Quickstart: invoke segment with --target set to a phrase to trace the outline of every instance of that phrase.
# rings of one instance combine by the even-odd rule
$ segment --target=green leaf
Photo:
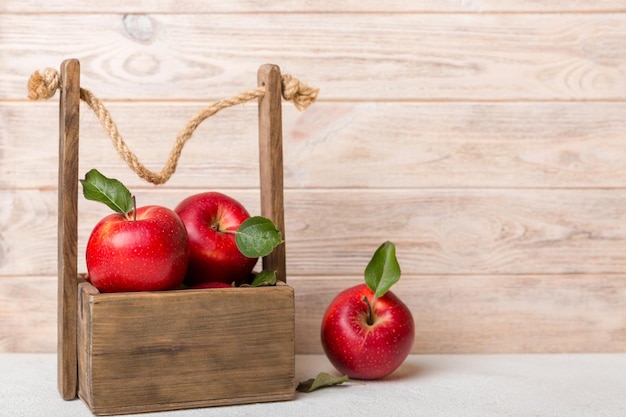
[[[394,284],[400,279],[401,272],[400,267],[395,254],[395,245],[391,242],[387,241],[380,246],[376,251],[365,269],[365,281],[368,286],[374,293],[376,298],[382,297],[390,288]]]
[[[328,387],[341,384],[348,381],[349,379],[347,375],[336,377],[324,372],[320,372],[315,378],[300,382],[296,389],[297,391],[302,392],[309,393],[316,390],[321,388]]]
[[[83,187],[83,194],[85,198],[89,200],[101,202],[105,204],[113,210],[119,213],[128,214],[133,210],[133,203],[130,191],[119,181],[115,179],[108,178],[95,169],[91,169],[85,176],[85,179],[80,180]]]
[[[236,244],[243,255],[250,258],[256,258],[268,255],[272,252],[275,247],[282,243],[282,239],[281,232],[276,227],[272,221],[266,218],[260,216],[256,216],[248,219],[241,224],[236,233]]]
[[[262,286],[272,286],[276,285],[276,273],[273,271],[263,270],[257,274],[255,278],[251,284],[251,286],[255,287]]]

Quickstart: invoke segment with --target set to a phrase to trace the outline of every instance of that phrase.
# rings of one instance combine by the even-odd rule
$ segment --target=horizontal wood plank
[[[128,17],[120,14],[38,14],[36,26],[31,14],[4,14],[0,32],[0,66],[5,81],[0,85],[0,97],[17,100],[24,99],[28,74],[48,66],[57,67],[64,58],[73,57],[81,60],[81,83],[102,99],[199,99],[227,97],[255,87],[255,71],[266,62],[278,64],[284,73],[291,74],[321,89],[320,100],[421,100],[624,100],[626,90],[626,14],[470,14],[458,19],[436,14],[339,14],[313,13],[291,14],[159,14]]]
[[[83,84],[106,102],[130,145],[150,168],[161,169],[172,141],[190,115],[207,103],[256,87],[256,68],[268,61],[321,90],[318,103],[302,114],[285,104],[284,116],[287,279],[296,293],[296,352],[320,354],[319,327],[324,310],[338,291],[360,282],[364,267],[378,245],[388,239],[396,243],[404,278],[393,289],[411,308],[417,321],[414,353],[599,352],[624,351],[626,344],[626,87],[626,4],[621,0],[418,0],[307,2],[280,0],[274,2],[195,0],[168,2],[110,0],[106,2],[10,0],[0,3],[0,352],[55,352],[56,342],[57,98],[45,103],[26,102],[25,84],[33,70],[58,66],[66,57],[81,59]],[[258,214],[257,107],[254,103],[225,111],[204,123],[183,153],[178,172],[165,188],[155,188],[138,180],[118,158],[90,111],[82,109],[80,173],[94,167],[129,184],[142,204],[176,205],[184,196],[207,189],[222,190],[241,200],[253,214]],[[84,247],[91,228],[109,210],[79,197],[79,270],[84,272]]]
[[[411,308],[416,324],[416,339],[413,353],[604,352],[622,351],[626,340],[626,278],[623,274],[575,275],[482,275],[411,276],[406,274],[392,290]],[[56,348],[56,277],[51,276],[0,277],[0,344],[0,351],[39,352],[54,352]],[[342,290],[362,281],[356,276],[310,277],[291,276],[290,285],[294,287],[296,298],[296,353],[321,353],[319,331],[324,311],[335,296]]]
[[[615,352],[623,351],[626,338],[626,277],[622,275],[594,275],[462,276],[451,275],[418,277],[404,276],[392,291],[410,307],[417,327],[413,353],[512,353]],[[340,291],[361,282],[361,278],[348,279],[340,276],[321,279],[295,277],[292,281],[296,294],[296,350],[301,353],[318,353],[322,351],[319,336],[320,327],[325,308]]]
[[[511,190],[503,189],[333,190],[288,190],[285,194],[287,275],[357,275],[361,273],[377,246],[386,240],[395,241],[403,270],[408,274],[514,274],[610,273],[623,271],[626,266],[626,189],[539,190],[533,189]],[[0,251],[0,275],[56,275],[56,192],[52,190],[24,190],[20,191],[0,191]],[[85,271],[84,252],[88,235],[99,219],[110,212],[103,204],[86,201],[81,197],[79,201],[79,270]],[[136,192],[138,205],[159,204],[172,208],[186,196],[203,190],[157,190]],[[258,190],[221,190],[241,201],[252,214],[259,214]]]
[[[260,2],[252,0],[238,0],[225,2],[217,0],[185,0],[160,2],[141,0],[129,3],[123,0],[110,0],[106,2],[86,2],[78,0],[49,0],[42,3],[32,0],[21,1],[15,0],[8,0],[0,4],[0,12],[25,13],[114,13],[219,13],[318,12],[332,13],[341,12],[429,12],[450,13],[467,12],[471,13],[492,12],[604,12],[625,11],[626,8],[621,0],[570,1],[564,0],[429,0],[415,0],[408,2],[404,0],[388,0],[384,2],[372,0],[361,1],[349,0],[341,0],[329,2],[305,2],[294,0],[277,0],[270,2]]]
[[[528,103],[317,103],[301,114],[286,103],[283,113],[284,139],[285,188],[482,187],[529,188],[626,187],[626,103],[535,103]],[[258,187],[257,106],[252,104],[224,110],[202,124],[183,152],[177,172],[165,186],[169,188],[207,187],[236,188]],[[56,103],[0,103],[0,119],[4,120],[4,134],[0,135],[0,188],[56,188],[58,148],[56,137],[58,110]],[[163,167],[175,138],[189,118],[206,104],[167,103],[110,103],[110,110],[129,146],[147,166],[156,171]],[[131,188],[150,186],[130,171],[114,150],[107,135],[89,108],[83,106],[81,129],[80,174],[95,167],[107,175],[119,178]]]
[[[47,353],[56,352],[57,348],[57,281],[56,276],[26,276],[14,277],[0,276],[0,352],[28,352]]]

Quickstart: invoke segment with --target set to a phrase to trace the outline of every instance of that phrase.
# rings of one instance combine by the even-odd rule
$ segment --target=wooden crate
[[[271,287],[124,293],[104,294],[83,280],[77,270],[77,223],[80,66],[78,60],[66,60],[61,67],[59,190],[59,324],[58,377],[60,395],[67,400],[81,398],[95,415],[105,415],[156,411],[292,399],[295,394],[295,318],[293,289],[286,284],[284,243],[263,259],[263,268],[277,271],[278,285]],[[265,93],[259,100],[259,132],[261,184],[261,215],[270,218],[284,232],[282,171],[281,76],[278,66],[264,65],[258,71],[258,84],[265,87]]]

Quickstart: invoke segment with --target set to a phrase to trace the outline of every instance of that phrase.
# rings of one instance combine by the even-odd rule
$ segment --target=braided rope
[[[263,96],[265,92],[264,86],[241,93],[235,96],[214,102],[191,117],[177,137],[163,169],[159,172],[152,171],[140,162],[138,158],[126,144],[109,112],[102,102],[90,91],[84,88],[80,88],[80,97],[94,112],[111,139],[113,145],[120,156],[139,177],[156,185],[163,184],[168,181],[175,171],[184,146],[201,123],[221,110],[250,101]],[[285,100],[292,101],[299,111],[303,111],[316,100],[319,89],[311,87],[289,75],[285,74],[282,78],[282,95]],[[41,73],[37,70],[31,75],[27,86],[29,99],[34,100],[52,98],[60,87],[58,72],[52,68],[47,68]]]

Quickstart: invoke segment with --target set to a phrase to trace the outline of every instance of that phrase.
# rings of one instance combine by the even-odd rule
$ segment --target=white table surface
[[[626,354],[557,354],[551,355],[412,355],[395,373],[383,380],[349,384],[321,390],[308,394],[299,393],[293,401],[142,414],[155,417],[241,417],[246,416],[267,417],[327,417],[331,416],[380,417],[424,416],[537,417],[541,416],[568,417],[582,416],[599,417],[626,417]],[[90,412],[80,400],[64,401],[59,397],[56,386],[56,356],[52,354],[6,354],[0,354],[0,417],[68,417],[91,416]],[[300,381],[313,377],[320,371],[336,373],[323,355],[297,355],[296,360],[296,380]]]

